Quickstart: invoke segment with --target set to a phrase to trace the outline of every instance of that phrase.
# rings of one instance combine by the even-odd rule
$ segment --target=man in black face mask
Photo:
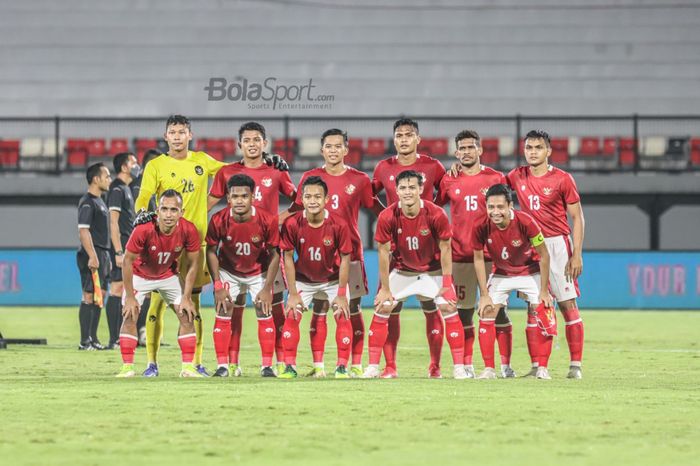
[[[110,278],[110,294],[106,308],[110,337],[108,349],[114,349],[119,343],[119,331],[122,321],[122,309],[121,300],[123,289],[122,266],[125,245],[133,229],[133,223],[135,215],[133,194],[128,184],[141,175],[141,169],[134,154],[127,152],[115,154],[113,161],[116,176],[109,189],[107,202],[110,213],[110,235],[112,246],[111,252],[112,266]]]

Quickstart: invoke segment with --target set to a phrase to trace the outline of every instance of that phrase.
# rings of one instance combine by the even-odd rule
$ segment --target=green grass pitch
[[[174,316],[168,314],[161,358],[161,378],[114,379],[121,361],[118,351],[78,353],[77,308],[0,308],[0,330],[9,338],[47,337],[49,346],[12,346],[0,352],[0,465],[213,464],[403,464],[554,464],[558,465],[599,464],[670,465],[700,464],[700,312],[584,312],[586,331],[583,380],[566,380],[568,350],[561,334],[550,364],[553,381],[525,379],[484,381],[451,379],[451,360],[447,344],[443,350],[443,380],[426,379],[428,353],[421,312],[408,310],[403,313],[399,358],[399,380],[262,380],[257,373],[259,356],[254,315],[246,310],[242,348],[244,377],[224,379],[180,379]],[[522,375],[529,366],[524,339],[524,312],[514,310],[514,368]],[[307,313],[304,318],[299,360],[302,373],[310,368]],[[207,366],[216,368],[211,339],[212,311],[205,312]],[[334,366],[334,326],[330,321],[326,365],[330,373]],[[140,369],[145,365],[145,350],[138,348],[135,361]],[[476,369],[481,369],[478,344],[475,353]],[[102,342],[107,341],[104,318],[101,327]],[[367,311],[364,322],[368,325],[372,315]]]

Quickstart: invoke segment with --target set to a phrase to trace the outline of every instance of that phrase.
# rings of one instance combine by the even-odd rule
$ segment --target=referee
[[[107,200],[110,218],[111,260],[110,293],[106,306],[106,312],[110,337],[108,349],[114,349],[119,343],[119,334],[122,321],[122,312],[121,301],[123,289],[122,266],[125,245],[133,229],[133,223],[135,215],[133,194],[129,186],[132,181],[139,177],[141,170],[135,155],[129,152],[115,154],[113,161],[115,178],[110,185]]]
[[[101,306],[95,303],[95,287],[93,281],[92,272],[97,269],[103,297],[106,293],[107,281],[110,270],[110,257],[109,216],[107,207],[101,196],[109,190],[111,179],[109,170],[103,163],[97,163],[88,167],[86,177],[89,186],[86,194],[81,197],[78,206],[78,223],[79,237],[81,246],[77,253],[77,263],[81,278],[82,290],[82,300],[79,311],[79,319],[81,334],[78,350],[104,350],[97,337],[97,330],[99,323]]]

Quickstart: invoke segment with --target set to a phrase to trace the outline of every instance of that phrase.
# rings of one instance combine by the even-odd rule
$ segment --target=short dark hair
[[[422,186],[424,183],[423,176],[415,170],[404,170],[396,177],[395,182],[398,187],[399,182],[404,179],[417,178],[419,186]]]
[[[495,184],[490,187],[487,191],[485,196],[487,200],[493,196],[503,195],[508,203],[513,203],[512,192],[509,187],[504,184]]]
[[[264,140],[266,140],[266,131],[263,125],[259,123],[255,122],[247,122],[240,126],[238,131],[239,143],[242,136],[245,131],[258,131],[261,135]]]
[[[189,119],[182,115],[176,114],[171,116],[167,119],[166,126],[166,131],[169,126],[174,125],[185,125],[191,131],[191,123]]]
[[[459,132],[455,138],[455,144],[458,145],[460,140],[467,139],[474,139],[477,147],[481,147],[481,139],[478,133],[474,130],[464,130]]]
[[[160,195],[159,200],[161,200],[164,198],[175,198],[179,199],[181,204],[183,203],[183,199],[181,194],[177,191],[173,189],[167,189]]]
[[[162,153],[161,151],[157,149],[148,149],[144,154],[142,161],[143,166],[145,169],[146,164],[147,164],[153,159],[163,154]]]
[[[88,185],[92,184],[93,178],[101,176],[101,172],[102,168],[107,168],[101,161],[97,163],[93,164],[88,167],[86,173],[86,178]]]
[[[122,168],[128,161],[130,156],[133,156],[133,153],[129,152],[122,152],[115,155],[113,159],[113,166],[115,171],[115,175],[120,173]]]
[[[546,131],[539,129],[535,130],[532,130],[527,133],[524,139],[525,142],[528,139],[543,139],[547,147],[551,147],[551,142],[550,135]]]
[[[418,123],[414,120],[407,118],[403,118],[396,120],[393,126],[393,131],[395,132],[399,126],[412,126],[415,130],[416,133],[419,133],[419,130]]]
[[[346,132],[336,128],[325,130],[321,137],[321,145],[323,146],[326,137],[331,136],[342,136],[343,138],[344,145],[347,146],[348,144],[348,136]]]
[[[235,174],[228,179],[227,184],[227,191],[229,191],[234,187],[248,187],[252,193],[255,189],[255,182],[250,176],[243,174]]]
[[[311,176],[306,179],[302,185],[302,194],[305,187],[311,185],[317,185],[322,187],[324,191],[324,195],[328,195],[328,187],[325,181],[319,176]]]

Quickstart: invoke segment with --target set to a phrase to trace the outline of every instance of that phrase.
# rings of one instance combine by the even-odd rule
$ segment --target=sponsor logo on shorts
[[[350,195],[353,194],[356,189],[356,187],[352,184],[350,184],[346,186],[345,189],[346,194]]]
[[[272,184],[272,180],[270,177],[266,177],[261,180],[261,184],[265,187],[269,188]]]
[[[522,245],[522,240],[518,239],[514,240],[513,239],[511,243],[514,247],[518,247]]]
[[[196,174],[200,176],[203,175],[204,171],[202,167],[198,165],[196,165],[194,170]]]
[[[428,229],[421,229],[420,232],[421,235],[424,236],[428,236],[430,234],[430,230]]]

